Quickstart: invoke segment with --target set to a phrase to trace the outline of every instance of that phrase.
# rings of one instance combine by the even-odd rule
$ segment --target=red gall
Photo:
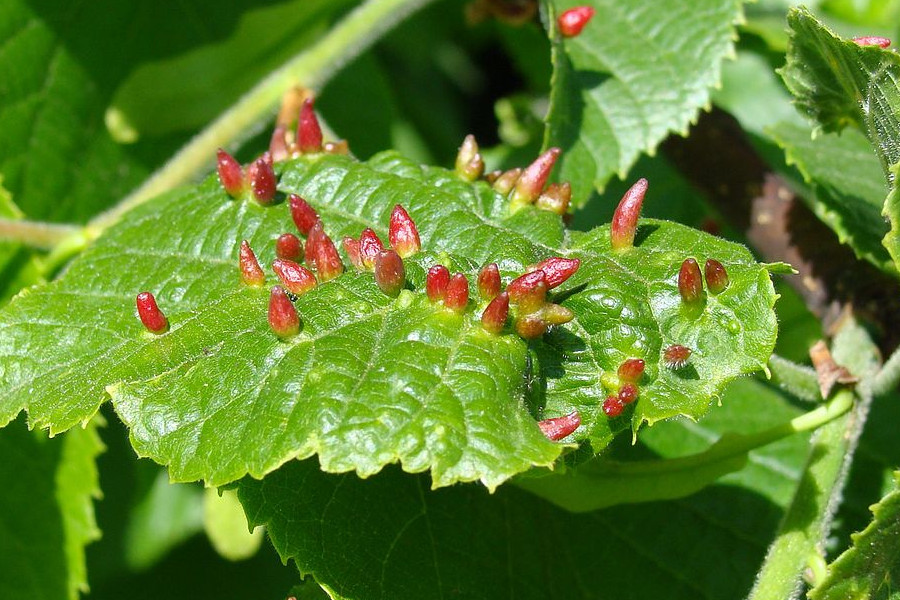
[[[262,156],[249,165],[247,172],[247,177],[249,181],[252,195],[255,200],[263,205],[268,205],[272,203],[275,197],[276,192],[277,180],[273,168],[271,156],[269,152],[265,152]]]
[[[375,261],[374,268],[374,275],[376,283],[381,290],[388,296],[396,297],[405,284],[405,268],[402,259],[397,252],[392,249],[388,249],[379,253]]]
[[[852,38],[853,42],[860,46],[877,46],[885,49],[889,47],[892,43],[889,38],[877,36],[860,36]]]
[[[268,312],[268,323],[272,331],[280,338],[285,339],[292,337],[299,333],[300,325],[300,318],[293,304],[284,289],[280,286],[274,286],[271,291]]]
[[[346,253],[351,263],[357,270],[362,271],[364,268],[360,254],[360,241],[354,238],[347,236],[342,239],[342,244]]]
[[[680,369],[686,366],[692,353],[690,349],[682,345],[674,344],[665,348],[663,352],[663,359],[667,368],[675,370]]]
[[[618,367],[617,374],[619,378],[622,382],[633,383],[637,383],[641,378],[645,369],[645,361],[637,358],[630,358],[626,360]]]
[[[243,169],[236,159],[220,147],[217,151],[217,170],[220,181],[227,194],[234,198],[238,198],[244,193],[245,187],[245,183]]]
[[[518,305],[519,312],[526,314],[534,312],[540,309],[545,303],[548,287],[546,281],[546,274],[541,270],[537,270],[523,275],[513,280],[507,287],[511,302]]]
[[[308,232],[305,248],[304,259],[307,264],[311,266],[315,266],[315,261],[319,246],[326,235],[321,221],[317,220]]]
[[[501,284],[501,279],[497,263],[491,263],[482,268],[478,276],[477,283],[478,288],[481,299],[486,301],[491,300],[497,296],[500,292]]]
[[[450,279],[447,285],[444,300],[445,306],[458,313],[463,312],[466,308],[468,303],[469,295],[468,279],[463,273],[456,273]]]
[[[246,285],[259,287],[265,284],[265,275],[248,241],[244,240],[241,244],[239,252],[239,264],[241,281]]]
[[[479,152],[479,148],[474,136],[470,134],[466,136],[459,150],[455,163],[455,172],[463,179],[467,181],[474,181],[480,177],[484,171],[484,162],[482,157]]]
[[[426,276],[426,292],[428,297],[432,302],[436,302],[444,300],[450,279],[450,274],[448,268],[442,265],[436,265],[430,268]]]
[[[421,247],[419,235],[416,226],[408,212],[399,204],[394,207],[390,218],[389,231],[389,241],[392,248],[399,254],[401,258],[405,258],[417,253]]]
[[[610,395],[604,401],[602,405],[602,409],[605,415],[610,418],[614,418],[620,416],[624,410],[625,405],[618,396]]]
[[[573,433],[581,425],[581,419],[578,411],[573,411],[564,416],[547,419],[538,422],[538,425],[544,435],[552,441],[557,441],[566,437]]]
[[[567,182],[562,183],[550,183],[534,204],[538,209],[549,211],[561,216],[567,214],[571,199],[571,185]]]
[[[482,327],[487,331],[494,334],[499,334],[504,328],[509,312],[509,296],[507,292],[502,292],[492,299],[484,311],[481,318]]]
[[[708,289],[713,294],[719,294],[727,288],[730,282],[729,277],[725,268],[720,262],[714,259],[708,259],[705,264],[705,276]]]
[[[291,194],[288,199],[292,218],[299,232],[304,236],[308,236],[311,230],[319,218],[314,209],[302,198],[295,194]]]
[[[277,238],[275,248],[276,256],[279,258],[295,261],[301,260],[304,254],[302,241],[296,235],[289,233],[284,233]]]
[[[619,389],[618,394],[618,398],[623,404],[627,405],[633,403],[638,398],[639,392],[638,387],[632,383],[624,383]]]
[[[648,181],[642,177],[625,193],[615,211],[612,219],[610,232],[612,249],[617,250],[624,250],[633,246],[639,216],[641,212],[642,204],[648,188]]]
[[[307,250],[310,245],[313,245],[312,261],[311,263],[316,269],[319,281],[324,282],[331,280],[342,274],[344,269],[342,260],[332,240],[323,230],[320,221],[314,227],[307,242]],[[313,238],[313,233],[318,229],[315,238]],[[307,257],[311,256],[307,253]]]
[[[559,15],[557,21],[560,32],[563,37],[571,38],[579,35],[595,14],[595,8],[588,6],[579,6],[565,11]]]
[[[511,200],[513,204],[518,205],[531,204],[535,202],[543,191],[552,170],[560,154],[560,148],[552,147],[547,150],[522,172],[516,183]]]
[[[168,329],[168,320],[159,308],[153,294],[149,292],[140,292],[136,298],[136,304],[139,318],[146,329],[152,333],[157,334],[165,333]]]
[[[552,257],[542,261],[535,266],[534,270],[540,270],[544,272],[545,276],[545,280],[549,289],[552,289],[559,286],[575,273],[580,266],[580,259],[571,259],[560,257]]]
[[[384,250],[383,244],[379,237],[372,229],[367,227],[362,232],[359,239],[359,252],[361,261],[364,267],[370,270],[374,268],[375,260],[380,252]]]
[[[294,295],[301,296],[315,287],[317,283],[314,274],[308,269],[300,265],[293,261],[285,259],[276,259],[271,266],[285,288]]]
[[[312,98],[307,98],[302,105],[299,113],[296,140],[297,148],[301,154],[316,153],[323,151],[322,143],[323,137],[321,128],[313,107],[313,102]]]
[[[701,271],[697,261],[693,258],[687,258],[683,262],[679,271],[678,278],[678,289],[683,302],[687,304],[695,304],[699,302],[703,299],[703,288]]]
[[[273,160],[277,162],[287,160],[290,156],[290,151],[288,146],[286,125],[278,124],[273,131],[269,146],[269,152]]]

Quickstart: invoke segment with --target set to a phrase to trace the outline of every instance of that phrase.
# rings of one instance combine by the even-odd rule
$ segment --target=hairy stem
[[[51,249],[70,236],[79,234],[82,230],[80,226],[65,224],[58,224],[14,219],[0,218],[0,239],[20,243],[33,248],[42,249]]]
[[[366,49],[387,31],[410,14],[433,0],[370,0],[360,6],[334,27],[316,44],[294,57],[260,82],[234,105],[198,134],[142,185],[110,210],[97,216],[90,224],[102,230],[116,221],[123,213],[157,195],[188,181],[212,164],[216,149],[246,138],[274,113],[284,93],[297,84],[317,90],[345,64]]]
[[[801,400],[818,403],[822,400],[815,371],[810,367],[796,363],[776,355],[771,355],[768,364],[772,382]]]
[[[575,512],[591,511],[617,504],[684,497],[696,492],[725,474],[741,469],[745,464],[750,451],[796,433],[813,430],[838,420],[853,407],[854,397],[851,392],[841,392],[830,402],[787,422],[754,434],[745,435],[731,434],[724,436],[706,451],[678,458],[633,462],[598,460],[564,472],[543,476],[525,475],[514,480],[517,485],[566,509]]]

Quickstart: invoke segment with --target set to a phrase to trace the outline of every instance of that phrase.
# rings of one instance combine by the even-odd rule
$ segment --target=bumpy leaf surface
[[[679,415],[699,418],[728,379],[763,368],[775,340],[774,295],[768,271],[743,247],[673,223],[644,220],[634,248],[611,252],[608,228],[568,235],[558,216],[529,207],[511,214],[506,200],[483,183],[465,183],[443,169],[422,167],[388,152],[364,164],[347,157],[324,156],[283,165],[279,188],[302,195],[319,211],[329,235],[338,240],[371,225],[384,240],[392,206],[401,201],[418,224],[424,251],[406,260],[407,288],[395,299],[381,293],[370,274],[350,271],[300,297],[296,304],[304,322],[301,334],[284,343],[269,331],[265,315],[269,290],[240,285],[237,266],[238,244],[247,238],[266,265],[274,258],[273,238],[294,227],[284,202],[270,207],[228,199],[213,176],[197,188],[172,192],[132,211],[71,266],[61,280],[18,297],[0,318],[0,423],[27,409],[32,422],[57,432],[89,419],[109,393],[139,452],[167,465],[174,480],[204,479],[217,486],[249,474],[260,477],[288,460],[318,454],[323,470],[371,475],[393,461],[414,472],[431,470],[434,486],[479,479],[491,488],[533,465],[551,465],[563,448],[542,436],[534,420],[579,410],[584,424],[569,440],[589,439],[597,452],[606,446],[616,432]],[[560,254],[582,258],[582,268],[551,296],[575,312],[577,319],[529,345],[508,329],[500,335],[487,334],[480,326],[481,306],[473,302],[462,316],[430,303],[423,292],[425,270],[437,262],[468,274],[472,283],[481,265],[498,261],[505,283],[542,259]],[[729,270],[731,286],[692,308],[681,307],[676,272],[687,255],[720,260]],[[648,361],[638,402],[612,422],[599,409],[604,397],[618,388],[616,369],[629,356]],[[154,292],[172,327],[160,337],[145,332],[134,314],[134,296],[144,289]],[[677,371],[664,368],[661,351],[674,342],[694,349],[689,365]]]
[[[809,593],[812,600],[855,600],[894,599],[898,597],[897,585],[900,580],[900,504],[900,473],[894,473],[894,489],[872,508],[874,517],[870,525],[863,531],[853,536],[853,546],[830,564],[828,577]]]
[[[800,475],[807,446],[806,436],[798,435],[752,452],[747,468],[726,477],[727,483],[677,501],[634,504],[576,515],[562,510],[508,485],[491,496],[471,484],[429,492],[427,479],[388,469],[369,480],[322,474],[311,461],[286,465],[261,481],[243,480],[238,493],[253,524],[264,524],[283,560],[293,559],[302,573],[310,573],[337,598],[389,598],[393,600],[445,598],[609,598],[612,589],[615,597],[683,599],[742,598],[747,593],[783,506],[788,504]],[[755,432],[797,415],[800,411],[759,381],[743,379],[728,387],[722,408],[700,424],[687,421],[670,421],[648,430],[649,447],[627,445],[632,460],[637,452],[666,458],[703,450],[724,431]]]
[[[553,75],[550,107],[547,119],[547,145],[563,147],[561,178],[572,182],[574,203],[584,203],[594,189],[602,189],[609,178],[617,174],[622,178],[641,153],[651,151],[671,132],[684,132],[699,110],[709,104],[710,89],[719,83],[723,59],[733,52],[734,24],[741,19],[741,3],[734,0],[705,0],[690,3],[641,0],[624,3],[613,0],[556,0],[549,2],[548,23],[553,45]],[[576,5],[590,5],[597,11],[587,27],[577,37],[561,38],[556,27],[556,15]]]
[[[787,63],[782,70],[782,76],[800,108],[819,122],[825,131],[838,131],[853,124],[866,134],[882,164],[891,192],[884,204],[883,213],[891,222],[891,229],[882,241],[896,264],[900,257],[900,201],[896,186],[896,173],[900,165],[900,56],[896,52],[871,46],[863,47],[834,35],[803,8],[790,12],[788,19],[792,31]]]
[[[83,430],[79,428],[57,438],[48,439],[44,432],[27,431],[23,418],[0,432],[0,455],[4,456],[0,469],[0,485],[4,491],[0,496],[0,573],[0,596],[7,600],[28,600],[36,598],[67,598],[74,600],[88,588],[83,547],[100,536],[94,518],[93,499],[99,495],[98,477],[95,460],[103,447],[93,425]]]

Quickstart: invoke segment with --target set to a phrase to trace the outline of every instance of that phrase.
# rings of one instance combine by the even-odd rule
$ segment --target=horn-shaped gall
[[[705,264],[704,268],[707,287],[712,294],[719,294],[727,288],[730,282],[729,277],[725,268],[720,262],[714,259],[708,259]]]
[[[405,268],[402,259],[397,252],[392,249],[390,249],[380,252],[374,263],[374,275],[376,283],[381,290],[388,296],[396,297],[399,293],[405,283]]]
[[[540,317],[549,325],[559,325],[569,322],[574,319],[574,312],[567,308],[558,304],[550,303],[546,303],[540,310]]]
[[[492,299],[482,314],[481,321],[482,327],[487,331],[494,334],[500,333],[504,327],[509,313],[509,296],[507,292],[502,292]]]
[[[283,285],[288,291],[297,296],[303,295],[315,287],[317,283],[315,276],[310,270],[299,264],[293,261],[285,259],[276,259],[272,265],[273,270],[276,274]]]
[[[298,261],[302,259],[304,253],[302,241],[296,235],[289,233],[284,233],[277,238],[275,246],[275,253],[278,258],[294,261]]]
[[[140,292],[136,298],[136,305],[139,318],[146,329],[152,333],[157,334],[161,334],[166,332],[168,328],[168,320],[159,308],[153,294],[149,292]]]
[[[639,394],[638,387],[632,383],[625,383],[619,388],[618,397],[621,402],[626,405],[633,403],[637,398]]]
[[[408,213],[402,206],[398,204],[394,208],[391,214],[389,228],[389,241],[391,246],[399,254],[401,258],[405,258],[417,253],[421,247],[420,240],[417,228],[414,222]]]
[[[523,275],[513,280],[507,287],[511,302],[517,304],[520,313],[527,314],[532,313],[540,309],[545,304],[548,287],[546,281],[546,274],[541,270],[537,270]]]
[[[467,181],[474,181],[480,177],[484,171],[484,162],[482,157],[479,152],[479,148],[474,136],[470,134],[466,136],[458,152],[455,163],[455,172],[462,178]]]
[[[580,259],[572,259],[560,257],[552,257],[542,261],[536,265],[535,270],[540,270],[544,272],[546,281],[548,288],[552,289],[560,285],[564,282],[576,272],[580,266]]]
[[[450,279],[450,274],[448,268],[442,265],[433,265],[426,274],[426,293],[431,302],[436,302],[444,300]]]
[[[466,308],[468,303],[469,295],[468,279],[463,273],[456,273],[450,279],[447,285],[444,300],[445,306],[458,313],[462,313]]]
[[[360,241],[354,238],[347,236],[342,239],[342,244],[346,253],[351,263],[357,270],[362,271],[364,268],[360,253]]]
[[[324,282],[335,278],[344,272],[343,263],[332,239],[325,233],[320,220],[313,228],[307,241],[307,263],[315,266],[319,281]],[[309,253],[309,246],[313,246],[312,254]]]
[[[270,139],[269,152],[272,157],[273,161],[282,161],[290,158],[290,151],[288,147],[287,134],[286,126],[282,124],[278,124],[274,129]]]
[[[481,299],[486,301],[494,298],[500,293],[501,283],[501,279],[497,263],[491,263],[482,268],[478,276],[477,285]]]
[[[860,36],[852,38],[853,42],[860,46],[877,46],[884,49],[888,48],[892,43],[889,38],[878,36]]]
[[[552,441],[557,441],[566,437],[574,432],[581,425],[581,419],[578,411],[573,411],[563,416],[546,419],[538,422],[538,425],[544,435]]]
[[[605,415],[610,418],[614,418],[620,416],[624,410],[625,405],[619,397],[615,395],[609,395],[604,401],[602,405],[602,409]]]
[[[547,183],[550,174],[560,154],[560,148],[552,147],[547,150],[522,172],[517,181],[511,200],[514,205],[532,204],[538,199]]]
[[[522,173],[522,169],[518,168],[513,168],[502,173],[493,181],[492,186],[494,190],[504,196],[510,193],[513,189]]]
[[[595,9],[590,6],[579,6],[567,10],[561,13],[557,20],[558,25],[561,35],[568,38],[578,36],[593,17],[595,13]]]
[[[678,276],[678,289],[683,302],[692,306],[703,299],[703,288],[701,271],[697,261],[693,258],[687,258],[683,262],[680,268]]]
[[[295,194],[291,194],[288,199],[292,218],[299,232],[304,236],[308,236],[314,225],[319,221],[319,217],[313,208],[302,198]]]
[[[380,252],[384,250],[383,244],[379,237],[372,229],[367,227],[362,232],[359,239],[359,252],[361,261],[364,267],[368,269],[373,269],[376,259]]]
[[[252,195],[255,200],[263,205],[268,205],[273,202],[276,192],[277,180],[273,168],[271,154],[266,152],[251,164],[247,170],[247,177],[249,181]]]
[[[614,250],[624,250],[633,246],[639,216],[641,212],[642,204],[648,188],[648,181],[642,177],[624,194],[614,213],[610,227],[611,245]]]
[[[307,98],[303,103],[299,112],[296,142],[299,152],[303,154],[313,153],[317,153],[322,151],[323,134],[317,117],[314,110],[312,98]]]
[[[217,170],[220,181],[227,194],[234,198],[238,198],[244,193],[245,187],[244,173],[240,163],[222,148],[217,149]]]
[[[562,216],[567,214],[571,198],[571,185],[567,182],[562,183],[552,183],[548,185],[535,202],[535,206],[540,209],[552,212],[558,215]]]
[[[239,264],[241,281],[246,285],[258,287],[264,285],[265,281],[265,275],[248,241],[244,240],[241,244],[239,252]]]
[[[645,369],[645,361],[637,358],[628,358],[618,367],[617,374],[620,380],[627,383],[637,383],[641,378]]]
[[[519,316],[515,323],[515,329],[519,336],[526,340],[535,339],[543,335],[547,331],[548,327],[547,323],[537,314],[526,314]]]
[[[298,333],[300,328],[300,319],[296,309],[285,291],[281,286],[274,286],[271,291],[268,310],[268,323],[273,332],[280,338],[285,339],[292,337]]]

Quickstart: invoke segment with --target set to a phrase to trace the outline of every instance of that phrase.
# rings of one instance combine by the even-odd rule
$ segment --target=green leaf
[[[9,419],[26,407],[32,422],[58,432],[91,417],[109,393],[139,453],[169,466],[173,480],[203,479],[217,486],[250,474],[259,478],[288,460],[318,454],[323,470],[371,475],[398,460],[408,472],[431,471],[434,487],[478,479],[491,488],[534,465],[550,466],[564,448],[542,436],[533,415],[556,416],[578,409],[584,423],[572,440],[589,439],[595,451],[603,450],[616,432],[680,415],[698,419],[730,379],[764,368],[775,340],[774,294],[768,271],[743,247],[673,223],[645,220],[632,250],[612,252],[607,226],[588,233],[566,233],[558,216],[529,207],[511,214],[507,201],[484,183],[468,184],[443,169],[422,167],[389,152],[363,164],[342,156],[325,156],[284,164],[279,187],[309,199],[336,240],[370,225],[386,240],[386,225],[394,203],[402,200],[418,224],[424,252],[406,260],[408,288],[395,299],[380,293],[370,273],[350,272],[302,296],[296,303],[303,320],[302,334],[284,343],[270,332],[265,318],[268,291],[238,284],[236,248],[246,237],[266,264],[273,258],[273,238],[293,226],[285,204],[268,207],[227,198],[214,176],[197,188],[180,190],[138,207],[105,233],[58,281],[18,298],[0,318],[0,350],[9,357],[0,366],[0,420]],[[459,315],[432,305],[422,293],[425,271],[438,261],[475,279],[481,264],[497,261],[506,281],[540,260],[559,253],[581,258],[583,267],[553,295],[578,318],[529,345],[511,331],[495,336],[480,328],[480,306]],[[732,284],[692,308],[682,308],[676,280],[681,261],[689,254],[701,261],[713,256],[727,266]],[[640,400],[623,417],[610,421],[599,409],[604,397],[618,389],[617,368],[629,356],[647,360]],[[134,315],[134,294],[151,289],[171,322],[171,331],[159,337],[145,332]],[[664,368],[662,349],[675,342],[694,350],[688,367],[675,371]]]
[[[900,546],[897,542],[900,537],[900,472],[894,474],[894,489],[872,508],[873,520],[865,530],[853,536],[853,547],[846,551],[829,566],[828,576],[809,593],[811,600],[868,600],[896,598],[898,582],[900,582]]]
[[[767,131],[771,138],[785,150],[787,162],[796,166],[812,190],[810,206],[819,218],[837,233],[839,240],[849,245],[858,256],[889,272],[897,272],[881,240],[886,234],[889,228],[880,214],[887,191],[878,160],[865,136],[855,129],[844,130],[841,134],[821,134],[813,139],[809,128],[789,123],[780,123]]]
[[[81,592],[88,591],[84,552],[84,546],[100,537],[94,518],[93,499],[100,495],[95,459],[103,449],[93,425],[85,429],[76,429],[59,438],[48,439],[44,433],[26,430],[24,420],[20,419],[0,432],[0,485],[4,491],[0,496],[0,554],[4,557],[0,564],[0,594],[4,599],[65,598],[76,600]]]
[[[688,4],[642,0],[624,3],[607,0],[576,1],[572,0],[555,0],[547,3],[547,23],[553,43],[552,55],[554,67],[545,145],[564,149],[559,176],[572,183],[574,204],[583,205],[593,190],[602,190],[609,178],[617,173],[622,178],[642,152],[651,152],[671,132],[684,133],[700,109],[708,106],[711,88],[720,82],[722,60],[733,53],[734,24],[742,19],[741,3],[734,0],[704,0]],[[588,26],[576,37],[563,39],[557,31],[556,18],[559,13],[578,4],[591,6],[597,11]]]
[[[891,222],[891,230],[884,238],[883,243],[896,264],[900,255],[900,203],[897,199],[895,176],[900,160],[900,54],[875,47],[863,47],[834,35],[804,9],[791,10],[788,18],[792,33],[787,62],[781,73],[799,108],[818,121],[826,132],[839,131],[848,125],[854,125],[864,132],[873,146],[892,189],[882,212]]]

